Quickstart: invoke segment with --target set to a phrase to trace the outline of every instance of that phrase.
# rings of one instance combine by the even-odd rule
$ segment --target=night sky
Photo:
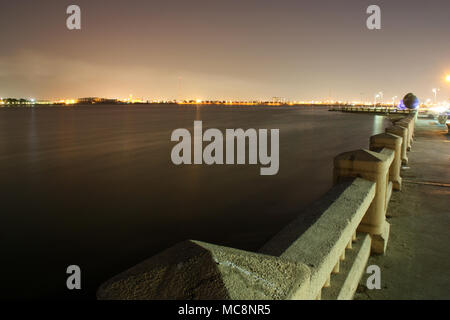
[[[387,1],[363,0],[270,0],[119,0],[59,0],[55,1],[41,0],[0,0],[0,97],[73,98],[88,96],[125,97],[129,95],[154,99],[196,98],[207,99],[269,99],[274,96],[297,100],[328,98],[344,100],[372,100],[376,92],[383,91],[386,99],[413,91],[422,99],[433,98],[432,88],[439,86],[441,101],[450,97],[450,85],[444,82],[444,75],[450,72],[450,0],[391,0]],[[80,5],[82,12],[82,31],[69,31],[66,27],[66,7],[71,4]],[[382,29],[374,31],[366,28],[366,8],[372,4],[380,5],[382,12]]]

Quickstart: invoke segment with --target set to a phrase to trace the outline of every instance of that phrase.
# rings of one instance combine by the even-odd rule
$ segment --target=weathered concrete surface
[[[358,178],[356,178],[339,196],[330,206],[323,211],[319,219],[303,233],[299,234],[296,227],[301,221],[295,221],[285,228],[262,248],[261,252],[268,254],[279,254],[278,248],[283,247],[287,239],[292,240],[292,235],[295,234],[296,239],[287,247],[280,257],[287,260],[306,264],[311,270],[311,280],[309,288],[309,299],[314,299],[319,296],[322,288],[326,284],[329,277],[339,260],[345,253],[346,246],[351,241],[352,237],[374,198],[376,186],[374,182]]]
[[[338,274],[332,274],[330,286],[322,289],[322,300],[351,300],[353,297],[361,278],[365,271],[367,262],[371,251],[371,235],[364,233],[357,233],[357,240],[352,244],[352,248],[347,248],[345,260],[340,262],[340,269]]]
[[[408,165],[407,147],[408,145],[408,140],[409,134],[407,128],[400,126],[395,125],[390,127],[386,128],[386,133],[389,133],[402,137],[402,141],[401,154],[402,164]]]
[[[409,168],[402,169],[403,185],[403,192],[394,192],[387,212],[388,220],[391,225],[391,233],[386,256],[372,256],[369,260],[368,265],[374,264],[381,267],[382,290],[368,290],[365,285],[367,276],[362,277],[355,299],[450,299],[450,187],[450,137],[447,133],[447,127],[439,126],[436,121],[426,119],[419,119],[416,124],[414,145],[409,153]]]
[[[390,177],[390,181],[394,182],[393,183],[394,190],[401,190],[401,183],[402,179],[400,175],[402,161],[401,156],[402,144],[403,138],[389,133],[380,133],[382,134],[375,135],[370,138],[370,150],[375,151],[378,149],[388,148],[394,150],[394,159],[389,171]]]
[[[98,299],[111,300],[145,300],[168,299],[236,299],[240,300],[283,299],[306,299],[308,290],[310,274],[309,268],[300,263],[291,262],[268,256],[196,241],[186,241],[176,245],[124,272],[109,280],[100,287],[97,293]]]
[[[312,226],[317,222],[324,212],[331,210],[336,210],[347,211],[351,210],[356,211],[364,210],[366,202],[373,200],[374,192],[372,183],[364,181],[361,179],[348,177],[338,184],[333,186],[326,194],[306,208],[298,217],[285,227],[264,245],[258,252],[264,254],[275,256],[280,256],[284,253]],[[349,197],[357,200],[353,203],[349,201]],[[339,198],[340,202],[336,203]],[[369,196],[370,199],[365,199]],[[350,203],[353,206],[349,207]]]
[[[343,177],[355,176],[372,181],[376,182],[376,192],[375,197],[366,213],[361,223],[358,227],[358,231],[372,234],[372,251],[378,253],[385,253],[387,243],[389,234],[389,227],[385,216],[389,191],[389,170],[394,158],[394,154],[393,150],[388,149],[384,152],[379,153],[364,149],[342,153],[334,158],[334,181],[336,182]]]

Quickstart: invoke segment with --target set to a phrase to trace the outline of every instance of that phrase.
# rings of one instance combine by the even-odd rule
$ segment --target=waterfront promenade
[[[378,265],[381,269],[382,290],[368,290],[365,285],[368,274],[363,277],[354,298],[359,299],[450,299],[450,280],[448,273],[450,269],[450,189],[450,137],[447,132],[447,128],[438,125],[436,121],[428,119],[417,119],[414,142],[411,150],[408,154],[409,164],[401,170],[403,181],[402,191],[393,193],[387,212],[387,219],[391,226],[391,232],[386,255],[373,255],[369,258],[368,265]]]

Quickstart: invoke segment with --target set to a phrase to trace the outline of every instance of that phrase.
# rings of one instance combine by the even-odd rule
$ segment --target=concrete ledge
[[[376,183],[364,179],[356,178],[322,214],[319,219],[302,234],[297,234],[298,238],[282,253],[280,257],[287,260],[306,264],[311,270],[311,281],[309,291],[309,298],[314,299],[319,296],[322,288],[326,283],[330,275],[344,253],[347,246],[370,205],[375,195],[375,189]],[[282,231],[261,250],[264,252],[274,252],[272,249],[277,247],[279,241],[283,246],[283,238],[292,238],[293,227],[288,227]],[[293,226],[299,222],[294,221]]]
[[[355,294],[358,284],[364,273],[371,250],[371,239],[370,235],[363,233],[357,233],[357,240],[353,245],[353,249],[346,249],[346,259],[340,263],[340,269],[339,273],[331,276],[331,284],[329,287],[322,289],[322,300],[351,300]]]
[[[344,179],[341,179],[340,183],[335,185],[324,195],[321,198],[314,202],[304,210],[290,223],[279,232],[262,247],[258,251],[259,253],[274,256],[280,256],[305,232],[321,217],[323,213],[330,209],[343,194],[354,182],[358,178],[348,178]]]
[[[226,299],[250,300],[307,299],[310,274],[309,268],[300,263],[287,261],[277,258],[197,241],[185,241],[174,246],[118,275],[101,285],[97,293],[97,298],[104,300],[133,300],[184,299]]]

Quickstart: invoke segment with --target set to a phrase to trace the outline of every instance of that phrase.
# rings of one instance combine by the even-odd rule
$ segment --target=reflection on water
[[[384,132],[386,118],[384,116],[376,115],[373,118],[373,126],[372,135],[378,134]]]
[[[332,182],[332,159],[340,152],[367,147],[370,135],[384,131],[385,120],[378,116],[329,112],[324,108],[272,107],[179,106],[90,106],[84,107],[0,108],[0,188],[2,211],[1,233],[2,255],[8,262],[2,269],[3,274],[8,274],[8,279],[2,282],[2,295],[25,297],[37,296],[94,297],[99,283],[183,239],[196,239],[254,251],[301,212],[303,208],[329,189]],[[192,132],[194,120],[203,120],[204,130],[213,127],[223,131],[227,128],[280,129],[280,172],[275,176],[259,176],[259,166],[240,165],[194,166],[174,166],[169,158],[173,144],[170,140],[171,132],[178,128],[186,128]],[[84,290],[75,293],[65,290],[66,266],[77,263],[82,269]]]

